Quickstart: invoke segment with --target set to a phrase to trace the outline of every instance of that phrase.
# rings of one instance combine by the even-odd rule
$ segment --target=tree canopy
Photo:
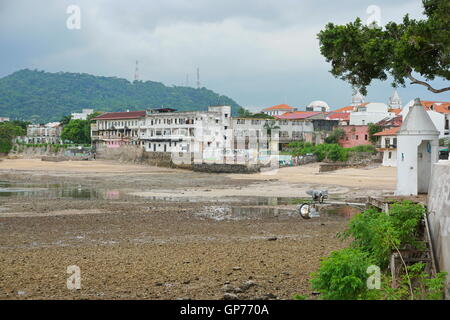
[[[438,93],[450,90],[450,87],[434,88],[429,82],[439,77],[450,81],[450,2],[446,0],[422,0],[426,19],[420,20],[410,19],[408,15],[404,16],[402,23],[389,22],[383,27],[374,24],[366,25],[358,18],[353,22],[343,25],[335,25],[329,22],[323,30],[318,33],[321,53],[332,66],[331,72],[334,76],[343,80],[360,89],[361,93],[367,94],[367,86],[374,80],[387,80],[389,75],[393,78],[393,86],[405,86],[407,79],[412,84],[422,85],[434,93]]]
[[[179,86],[166,86],[162,83],[150,81],[137,81],[131,82],[127,80],[113,77],[104,77],[85,74],[61,72],[53,73],[25,69],[0,79],[0,115],[16,119],[24,119],[39,123],[61,120],[65,115],[80,111],[85,108],[91,108],[107,112],[131,110],[143,110],[152,108],[169,107],[180,111],[195,110],[205,110],[211,105],[230,105],[235,115],[239,105],[233,100],[203,87],[199,89]],[[64,122],[69,123],[67,117]]]

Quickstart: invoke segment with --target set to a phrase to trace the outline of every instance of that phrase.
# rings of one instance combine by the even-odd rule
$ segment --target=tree
[[[65,141],[67,140],[77,144],[87,144],[91,142],[90,133],[90,121],[86,120],[81,120],[77,119],[75,120],[71,120],[64,128],[61,134],[61,139]]]
[[[321,53],[332,66],[331,72],[334,76],[343,80],[360,89],[362,94],[367,94],[367,86],[375,79],[385,81],[389,74],[393,79],[393,86],[405,86],[406,79],[410,80],[412,84],[418,84],[424,86],[430,91],[438,93],[450,90],[450,86],[438,89],[433,87],[427,82],[439,77],[450,81],[450,5],[448,0],[422,0],[426,20],[411,20],[407,14],[404,18],[402,23],[388,22],[384,28],[374,25],[364,25],[359,18],[352,22],[345,25],[335,25],[329,22],[324,29],[318,33]],[[424,80],[417,79],[415,73],[419,74]]]
[[[238,117],[244,118],[248,118],[252,116],[252,113],[248,110],[244,108],[240,107],[239,106],[237,113],[238,113]]]
[[[381,126],[371,123],[368,124],[368,129],[369,141],[374,144],[377,140],[377,137],[373,135],[375,134],[382,131],[383,129]]]
[[[7,153],[11,150],[12,146],[12,141],[15,137],[20,136],[22,136],[26,134],[26,129],[22,128],[22,127],[11,122],[2,122],[4,123],[0,123],[0,152]]]
[[[62,117],[60,121],[59,121],[62,126],[64,126],[68,124],[71,120],[71,115],[66,115]]]
[[[325,143],[330,144],[335,144],[337,143],[346,136],[345,131],[341,128],[336,128],[331,132],[329,136],[325,138]]]

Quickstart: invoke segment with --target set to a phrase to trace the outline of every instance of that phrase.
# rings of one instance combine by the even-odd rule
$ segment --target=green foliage
[[[337,237],[353,239],[350,247],[342,250],[333,252],[329,257],[323,260],[317,273],[311,279],[313,289],[319,290],[323,299],[382,299],[395,300],[402,299],[431,300],[442,299],[446,278],[446,273],[438,273],[435,277],[425,272],[425,263],[418,263],[407,266],[407,270],[400,274],[396,287],[391,287],[391,278],[388,271],[382,275],[380,290],[368,290],[366,284],[368,276],[366,272],[368,266],[374,264],[386,270],[391,252],[404,248],[418,248],[419,238],[418,229],[425,212],[424,206],[408,201],[404,201],[390,205],[389,215],[374,209],[369,209],[357,215],[352,218],[346,231],[340,233]]]
[[[329,136],[325,138],[325,143],[331,144],[335,144],[339,142],[341,139],[345,138],[345,131],[341,128],[335,128]]]
[[[373,154],[377,153],[375,146],[371,145],[359,145],[354,147],[348,148],[346,149],[350,152],[366,152],[373,153]]]
[[[26,134],[26,129],[22,128],[22,123],[15,122],[4,122],[0,123],[0,152],[4,153],[8,153],[11,150],[13,145],[12,142],[13,139],[18,136],[22,136]]]
[[[312,288],[320,292],[323,299],[342,300],[348,300],[365,299],[368,295],[367,284],[366,284],[368,276],[367,269],[373,263],[367,253],[357,248],[346,248],[341,250],[332,252],[329,257],[322,259],[320,267],[317,273],[313,273],[311,281]]]
[[[443,272],[437,273],[435,277],[431,277],[428,273],[424,271],[425,267],[425,263],[417,263],[407,267],[408,273],[408,277],[405,273],[400,275],[397,286],[394,288],[390,285],[391,279],[388,277],[383,277],[380,293],[380,299],[393,300],[406,300],[410,299],[419,300],[442,300],[444,295],[443,292],[445,287],[446,277],[447,273]],[[410,282],[413,284],[412,290],[411,294]]]
[[[350,221],[347,230],[338,235],[344,238],[352,237],[353,241],[352,245],[368,253],[380,267],[387,267],[391,252],[396,248],[401,248],[407,245],[417,246],[418,227],[423,216],[425,210],[423,206],[409,201],[402,201],[404,202],[392,204],[389,211],[389,215],[383,212],[380,212],[375,209],[369,209],[361,213],[354,216]]]
[[[245,118],[252,117],[252,113],[248,110],[242,107],[239,107],[237,111],[237,113],[238,117]]]
[[[303,295],[297,294],[296,293],[293,297],[293,300],[307,300],[308,298],[308,297]]]
[[[62,132],[61,137],[63,141],[70,141],[77,144],[87,144],[91,142],[90,133],[90,120],[82,120],[76,119],[78,120],[72,120],[64,127]]]
[[[327,24],[324,30],[320,31],[318,35],[321,53],[332,66],[331,72],[334,76],[343,80],[360,89],[363,94],[367,93],[366,87],[374,80],[387,80],[388,74],[393,77],[394,85],[405,85],[405,81],[408,77],[413,83],[424,85],[431,91],[436,92],[450,90],[450,87],[437,90],[431,87],[428,83],[416,80],[411,73],[416,72],[427,80],[433,80],[438,76],[450,81],[450,6],[448,0],[423,0],[424,12],[426,19],[422,20],[410,19],[408,15],[405,16],[402,23],[389,22],[383,27],[366,26],[358,17],[354,22],[342,25]]]
[[[324,144],[314,145],[308,142],[298,141],[290,142],[287,147],[290,151],[292,156],[297,156],[310,154],[314,154],[317,158],[318,161],[322,161],[326,159],[333,161],[346,161],[348,158],[348,150],[344,148],[337,144]]]
[[[130,110],[143,110],[151,108],[167,107],[174,108],[180,111],[195,110],[206,110],[208,106],[220,104],[231,106],[235,115],[239,105],[231,99],[204,88],[197,89],[189,87],[174,86],[169,87],[158,82],[148,81],[144,82],[138,81],[130,82],[126,80],[113,77],[103,77],[86,74],[70,73],[50,73],[42,71],[22,70],[0,79],[0,114],[11,118],[31,120],[39,123],[62,120],[63,116],[84,108],[93,107],[97,110],[102,110],[106,112]]]
[[[375,134],[382,131],[384,129],[380,126],[369,122],[368,127],[369,141],[372,143],[376,143],[377,139],[377,137],[373,135]]]

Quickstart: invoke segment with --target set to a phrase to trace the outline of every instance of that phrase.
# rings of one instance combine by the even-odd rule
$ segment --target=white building
[[[435,126],[439,132],[439,137],[441,138],[450,137],[450,124],[449,126],[450,118],[450,102],[434,101],[421,101],[421,106],[425,109],[432,121]],[[400,114],[402,115],[404,119],[409,112],[414,103],[414,100],[412,100],[407,104],[405,105]]]
[[[431,166],[438,161],[439,136],[439,132],[434,125],[430,117],[423,107],[419,98],[417,98],[404,120],[402,125],[397,134],[397,139],[398,143],[397,150],[397,184],[396,195],[416,195],[419,193],[427,193],[429,185],[431,173]]]
[[[393,93],[389,99],[388,106],[389,104],[389,108],[394,109],[401,109],[402,107],[402,101],[396,89],[395,89]]]
[[[288,105],[284,104],[279,104],[281,105],[278,105],[266,108],[262,110],[262,113],[272,116],[278,116],[283,114],[287,112],[293,112],[297,110],[297,109]]]
[[[82,112],[80,113],[72,113],[71,115],[71,119],[74,120],[87,120],[87,117],[92,114],[94,113],[94,109],[82,109]]]
[[[360,92],[358,89],[353,95],[352,97],[352,101],[351,105],[355,107],[356,107],[364,103],[364,97]]]
[[[337,124],[337,121],[303,119],[303,120],[239,118],[231,118],[231,106],[211,106],[205,111],[176,112],[172,109],[159,109],[144,111],[116,112],[103,114],[93,119],[97,122],[91,125],[91,134],[93,143],[97,149],[118,147],[122,145],[135,145],[143,147],[147,152],[167,152],[185,157],[187,153],[202,162],[214,162],[219,163],[235,161],[236,156],[244,156],[246,160],[256,160],[261,153],[272,154],[280,149],[282,144],[297,140],[313,142],[325,138],[323,131],[332,131],[332,126],[328,123]],[[272,128],[270,137],[267,136],[267,128]],[[321,131],[316,134],[321,137],[316,137],[315,131]],[[327,123],[323,124],[319,121]]]
[[[306,111],[323,112],[328,112],[330,111],[330,107],[329,106],[326,102],[318,100],[317,101],[313,101],[306,107]]]
[[[0,117],[0,122],[9,122],[10,120],[10,118],[8,117]]]
[[[389,108],[386,104],[382,103],[364,103],[354,108],[356,110],[350,113],[350,125],[367,125],[370,123],[376,123],[383,119],[390,117],[394,117],[396,113],[389,112]]]
[[[34,124],[28,125],[27,130],[27,135],[23,137],[19,137],[15,140],[25,143],[34,144],[60,144],[62,143],[61,139],[62,127],[59,122],[51,122],[53,123],[41,124]]]
[[[383,160],[382,165],[384,166],[397,167],[397,133],[400,129],[400,127],[393,127],[374,134],[374,136],[377,136],[379,140],[378,141],[377,150],[383,153]]]

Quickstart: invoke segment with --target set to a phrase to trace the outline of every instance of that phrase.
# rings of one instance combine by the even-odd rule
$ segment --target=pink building
[[[349,125],[345,126],[340,126],[339,128],[343,129],[345,133],[345,137],[338,142],[341,146],[347,148],[354,147],[360,145],[370,145],[371,143],[369,139],[368,129],[368,125]]]

